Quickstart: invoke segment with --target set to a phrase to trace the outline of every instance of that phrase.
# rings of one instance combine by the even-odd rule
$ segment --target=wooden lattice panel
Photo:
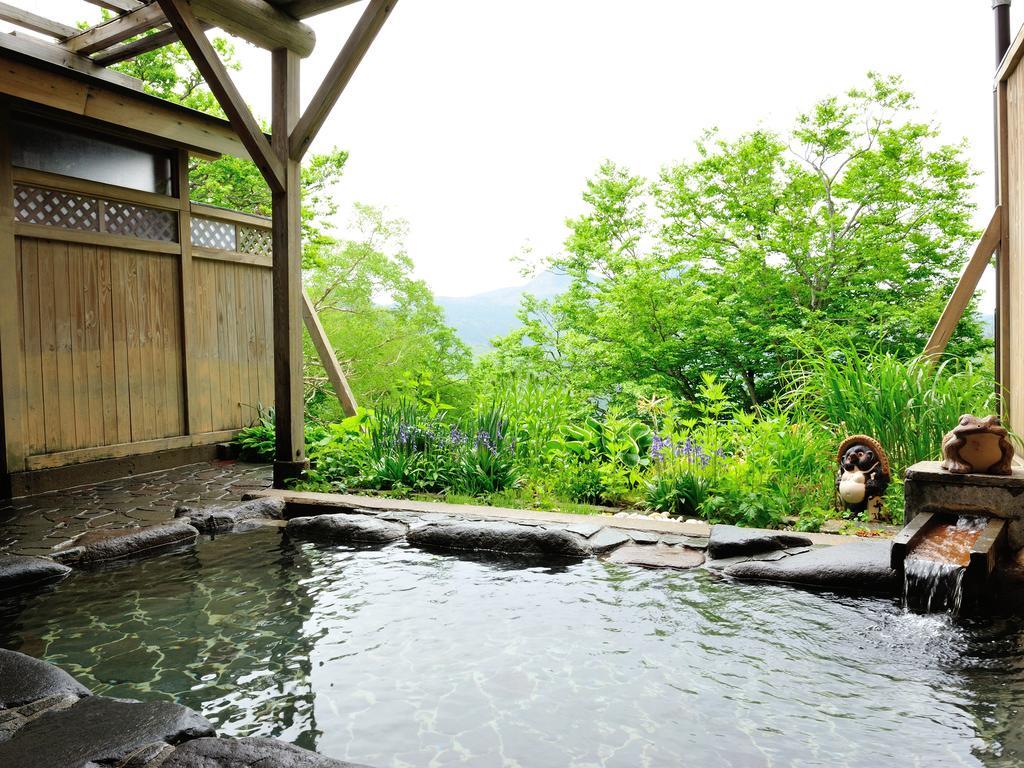
[[[238,235],[240,241],[238,246],[239,252],[253,255],[262,256],[269,258],[272,257],[272,238],[271,231],[254,227],[240,226]]]
[[[191,220],[191,233],[193,245],[206,248],[235,251],[237,246],[235,225],[203,217],[193,216]]]
[[[150,240],[169,242],[176,242],[178,237],[178,223],[177,216],[174,212],[121,202],[106,202],[104,210],[105,229],[108,233]]]
[[[16,184],[14,192],[15,219],[19,222],[88,231],[99,231],[99,202],[96,198],[61,191]]]

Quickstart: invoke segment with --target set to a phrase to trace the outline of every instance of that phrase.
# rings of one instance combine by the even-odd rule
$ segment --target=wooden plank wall
[[[1003,206],[1007,214],[1005,218],[1002,266],[1000,284],[1001,339],[1000,362],[1004,420],[1020,435],[1024,429],[1024,247],[1024,134],[1024,70],[1014,69],[1000,86],[1000,106],[1005,118],[1000,120],[1003,139],[1001,143]]]
[[[0,284],[0,305],[10,317],[4,328],[4,395],[5,459],[7,472],[28,471],[219,442],[257,420],[260,407],[271,407],[274,393],[273,369],[271,260],[267,253],[269,222],[259,218],[150,195],[32,172],[30,183],[53,189],[67,188],[103,200],[122,196],[131,202],[173,210],[179,217],[175,243],[19,221],[8,227],[6,255],[11,281]],[[217,221],[234,230],[236,250],[192,246],[190,220],[196,215]]]
[[[182,374],[181,293],[176,256],[53,240],[19,237],[17,241],[25,405],[25,437],[29,456],[151,440],[184,434],[184,391]]]
[[[199,429],[205,432],[240,428],[256,421],[259,408],[273,404],[273,351],[271,317],[271,271],[266,267],[197,256],[194,261],[195,285],[195,334],[192,352],[196,367],[197,391],[192,399],[193,417]]]

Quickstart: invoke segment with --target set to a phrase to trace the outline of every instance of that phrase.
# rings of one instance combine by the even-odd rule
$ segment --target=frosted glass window
[[[120,142],[66,127],[19,117],[11,121],[12,162],[14,166],[53,173],[148,192],[170,195],[172,191],[172,177],[173,163],[169,152]]]

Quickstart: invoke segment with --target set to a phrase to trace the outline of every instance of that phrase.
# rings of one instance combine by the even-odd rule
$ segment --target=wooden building
[[[356,0],[157,0],[94,0],[118,13],[112,20],[84,31],[0,2],[0,19],[49,37],[52,41],[16,34],[0,36],[0,492],[14,495],[199,460],[255,418],[258,407],[276,406],[278,453],[274,476],[279,484],[302,472],[302,332],[304,321],[347,410],[355,407],[340,370],[302,291],[299,162],[397,0],[370,0],[325,81],[304,113],[299,112],[298,74],[300,59],[312,50],[315,35],[300,19]],[[182,41],[230,118],[222,121],[145,94],[140,83],[107,67],[176,40]],[[188,186],[189,156],[214,158],[224,154],[252,158],[272,188],[274,220],[191,203]],[[273,51],[273,136],[263,135],[204,34],[214,25]]]

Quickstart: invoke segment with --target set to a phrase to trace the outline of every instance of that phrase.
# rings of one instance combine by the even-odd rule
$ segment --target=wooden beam
[[[127,13],[138,9],[144,4],[140,0],[85,0],[93,5],[120,13]]]
[[[159,5],[153,4],[115,18],[74,35],[63,42],[63,47],[82,56],[87,56],[110,47],[123,41],[166,23],[166,18]]]
[[[147,35],[131,42],[113,47],[92,58],[94,62],[104,67],[134,58],[142,54],[161,48],[179,41],[178,34],[168,25],[163,28],[158,28],[153,34]],[[211,25],[199,23],[205,32]]]
[[[177,146],[186,146],[195,153],[207,155],[228,154],[247,158],[245,149],[232,129],[225,121],[171,104],[145,94],[91,85],[70,72],[46,68],[37,63],[8,57],[0,53],[0,93],[20,99],[30,104],[91,119],[123,130],[130,126],[137,141],[141,135],[156,136]]]
[[[273,192],[280,193],[285,191],[284,165],[267,140],[204,31],[193,14],[188,0],[157,0],[165,14],[223,109],[236,133]]]
[[[200,20],[209,23],[265,49],[273,50],[282,46],[304,57],[312,53],[316,42],[316,35],[312,28],[271,5],[264,0],[190,0],[195,16]]]
[[[305,470],[304,429],[301,262],[302,258],[300,164],[289,156],[288,138],[298,119],[300,103],[299,82],[300,57],[286,48],[278,48],[272,54],[273,146],[285,168],[284,187],[273,194],[273,269],[272,274],[276,444],[274,478],[275,487],[284,487],[288,481],[302,476]]]
[[[292,158],[301,160],[324,123],[374,40],[396,4],[398,0],[370,0],[359,20],[303,115],[291,136],[290,147]]]
[[[352,416],[356,414],[357,404],[318,315],[316,309],[307,292],[303,290],[302,294],[304,323],[341,406],[346,416]]]
[[[41,34],[60,39],[75,35],[81,31],[76,28],[57,22],[36,14],[5,3],[0,3],[0,20],[4,21]]]
[[[182,314],[181,318],[182,380],[184,397],[186,433],[190,435],[200,433],[202,420],[198,412],[198,396],[200,388],[196,343],[195,276],[193,262],[191,227],[191,210],[189,180],[189,152],[179,149],[176,166],[176,189],[179,207],[178,215],[179,239],[181,250],[179,269]]]
[[[278,7],[287,14],[297,19],[303,19],[330,11],[334,9],[347,6],[360,0],[293,0],[290,2],[278,3]]]
[[[996,90],[996,143],[999,205],[1007,215],[1001,216],[1000,237],[996,260],[995,357],[996,392],[999,404],[1000,415],[1006,425],[1011,423],[1012,416],[1009,402],[1013,384],[1012,378],[1011,315],[1013,311],[1009,267],[1012,244],[1010,240],[1010,159],[1008,113],[1008,84],[1005,79],[999,79]]]
[[[0,34],[0,49],[61,67],[109,83],[141,92],[143,88],[141,81],[99,65],[89,59],[71,52],[61,46],[21,35],[11,34]],[[21,84],[26,86],[31,84]]]
[[[928,357],[936,357],[943,354],[954,331],[976,290],[980,279],[991,262],[993,254],[999,246],[1002,226],[1002,206],[997,206],[972,255],[966,264],[950,298],[947,303],[925,347],[923,354]]]

